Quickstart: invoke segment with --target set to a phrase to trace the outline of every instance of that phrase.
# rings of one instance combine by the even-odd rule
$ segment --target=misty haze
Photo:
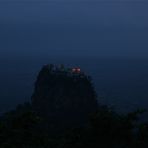
[[[44,78],[40,73],[45,70],[45,74],[50,69],[49,73],[54,80],[55,71],[68,73],[65,77],[65,82],[70,81],[67,75],[72,73],[74,68],[81,70],[80,76],[87,82],[87,73],[91,77],[93,87],[97,94],[97,100],[101,105],[104,104],[120,113],[127,113],[139,109],[148,109],[148,18],[148,1],[128,0],[124,1],[116,0],[43,0],[0,0],[0,87],[0,115],[15,108],[19,104],[26,102],[31,102],[32,94],[35,94],[33,99],[37,99],[45,95],[49,99],[57,88],[56,84],[60,85],[57,94],[61,94],[60,90],[67,91],[69,84],[65,84],[62,89],[60,82],[64,80],[60,76],[55,81],[55,90],[51,89],[51,94],[46,95],[41,90],[46,88],[40,84],[40,77],[48,81],[50,78]],[[64,92],[62,97],[65,98],[70,94]],[[63,64],[59,70],[55,65]],[[77,90],[77,92],[87,90],[84,85],[84,89]],[[148,120],[146,112],[143,120]],[[40,96],[38,91],[37,86],[41,89]],[[90,95],[88,91],[85,95],[81,93],[85,96]],[[131,148],[137,145],[132,143]],[[74,72],[74,77],[79,74]],[[37,111],[43,114],[43,110]],[[74,81],[79,80],[78,78],[74,78]],[[45,64],[56,64],[53,66]],[[56,70],[51,71],[54,66]],[[73,80],[71,80],[72,90]],[[54,99],[56,100],[59,96],[56,96]],[[47,105],[43,103],[43,108]],[[47,86],[52,88],[51,84]],[[64,66],[68,68],[63,69]],[[49,69],[45,69],[49,66]],[[65,121],[70,122],[63,119]]]
[[[133,103],[137,100],[145,103],[147,96],[143,89],[147,89],[147,78],[144,79],[142,75],[146,76],[147,72],[147,64],[148,45],[147,41],[148,37],[148,31],[147,27],[148,23],[147,17],[148,13],[147,5],[146,1],[139,2],[129,1],[123,2],[115,1],[111,2],[105,1],[63,1],[31,1],[16,1],[12,2],[6,1],[0,1],[0,38],[1,42],[0,46],[1,72],[1,81],[4,82],[0,84],[1,92],[1,101],[2,107],[8,107],[15,102],[21,102],[25,100],[22,96],[22,92],[28,101],[30,95],[33,82],[36,73],[42,64],[53,62],[66,63],[81,66],[89,72],[94,74],[92,76],[98,86],[98,92],[106,84],[105,88],[111,92],[111,86],[109,86],[110,81],[115,81],[116,77],[122,76],[121,77],[118,82],[114,82],[111,84],[116,86],[121,85],[120,93],[123,93],[128,100],[125,104],[129,102]],[[134,90],[131,96],[125,91],[123,91],[123,87],[128,87]],[[141,87],[139,83],[144,86],[142,87],[142,92],[138,96],[135,94]],[[122,100],[120,94],[115,100]],[[87,58],[90,58],[89,63],[86,64]],[[100,78],[101,73],[105,73]],[[123,60],[122,61],[121,65],[119,59]],[[116,92],[110,95],[116,95]],[[122,79],[126,79],[126,83]],[[117,67],[112,69],[112,66]],[[111,79],[107,80],[108,76]],[[13,99],[8,96],[13,96]],[[128,83],[131,83],[132,80],[133,85]],[[146,60],[140,60],[144,58]],[[135,89],[135,83],[137,86]]]

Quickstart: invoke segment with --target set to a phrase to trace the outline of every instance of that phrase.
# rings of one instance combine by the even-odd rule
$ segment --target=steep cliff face
[[[52,65],[44,65],[39,74],[35,83],[35,87],[34,92],[32,96],[32,103],[33,109],[36,113],[54,123],[59,124],[71,124],[79,124],[84,122],[88,119],[88,115],[93,112],[97,111],[97,105],[96,94],[92,85],[89,77],[80,71],[80,69],[65,69],[63,65],[59,68],[58,68]]]

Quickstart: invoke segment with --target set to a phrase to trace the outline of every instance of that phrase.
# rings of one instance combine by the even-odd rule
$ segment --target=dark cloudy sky
[[[0,54],[5,56],[10,55],[24,55],[28,56],[37,55],[41,56],[48,55],[52,55],[56,56],[63,55],[104,56],[119,56],[142,57],[148,55],[148,1],[138,0],[90,0],[0,0]]]

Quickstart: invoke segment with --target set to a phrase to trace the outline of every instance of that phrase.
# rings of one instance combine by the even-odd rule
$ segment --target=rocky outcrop
[[[49,64],[51,65],[45,65],[41,70],[38,75],[37,79],[35,83],[35,88],[32,97],[32,102],[33,110],[39,115],[47,119],[52,123],[61,125],[64,124],[65,126],[72,125],[78,125],[83,124],[87,122],[88,116],[91,113],[95,112],[97,109],[97,105],[96,94],[95,92],[92,84],[90,78],[78,69],[64,68],[63,64],[59,67]]]

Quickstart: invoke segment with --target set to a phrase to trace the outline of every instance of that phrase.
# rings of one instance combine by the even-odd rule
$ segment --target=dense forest
[[[31,97],[31,101],[17,106],[15,109],[3,114],[0,118],[0,148],[15,148],[19,147],[24,148],[90,148],[148,148],[148,123],[139,121],[140,115],[146,111],[143,109],[138,109],[127,114],[120,114],[114,111],[113,109],[99,103],[99,98],[98,98],[90,76],[88,76],[78,68],[66,68],[62,65],[59,67],[51,64],[43,66],[40,72],[35,83],[34,91]]]

